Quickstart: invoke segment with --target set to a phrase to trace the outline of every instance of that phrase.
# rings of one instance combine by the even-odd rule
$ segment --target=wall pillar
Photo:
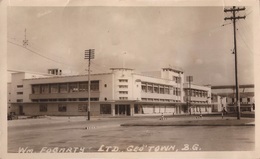
[[[112,115],[113,116],[115,116],[115,104],[111,104],[111,107],[112,111],[111,109]]]
[[[134,103],[131,103],[130,106],[130,116],[134,116]]]

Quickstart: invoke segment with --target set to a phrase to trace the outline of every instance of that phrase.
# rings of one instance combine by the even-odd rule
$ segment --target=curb
[[[122,124],[119,126],[127,126],[125,127],[130,126],[255,126],[255,124],[242,124],[230,125],[218,124],[212,125],[214,124],[203,124],[199,125],[183,124],[167,124],[169,125],[165,124]]]

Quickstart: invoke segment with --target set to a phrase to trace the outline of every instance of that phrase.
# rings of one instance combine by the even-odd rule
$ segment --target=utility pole
[[[238,75],[237,58],[237,54],[236,37],[236,20],[243,19],[247,18],[245,17],[247,16],[236,16],[236,12],[242,11],[245,10],[245,7],[239,8],[240,7],[233,6],[233,8],[228,9],[224,9],[224,12],[231,12],[234,14],[230,17],[225,17],[224,20],[232,20],[233,22],[234,38],[234,46],[235,62],[235,75],[236,91],[236,97],[237,113],[237,119],[239,120],[241,116],[240,111],[240,101],[239,88],[238,77],[237,73]]]
[[[188,91],[187,96],[188,99],[187,100],[188,111],[190,111],[190,116],[191,114],[191,109],[190,105],[191,101],[191,83],[193,80],[193,76],[187,76],[187,79],[186,79],[188,82],[188,89],[187,93]]]
[[[90,77],[90,69],[91,59],[94,59],[94,54],[95,50],[93,49],[88,49],[90,50],[85,50],[85,59],[88,59],[88,110],[87,108],[88,112],[88,120],[90,120],[90,88],[91,84]]]
[[[23,41],[23,45],[25,48],[28,44],[28,40],[26,38],[26,27],[25,30],[25,39]]]

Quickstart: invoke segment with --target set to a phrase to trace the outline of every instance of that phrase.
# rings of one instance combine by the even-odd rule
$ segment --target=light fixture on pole
[[[94,59],[94,54],[95,50],[93,49],[88,49],[90,50],[85,50],[85,59],[88,59],[88,108],[87,106],[88,110],[87,108],[88,114],[88,120],[90,120],[90,87],[91,83],[90,78],[90,69],[91,59]]]

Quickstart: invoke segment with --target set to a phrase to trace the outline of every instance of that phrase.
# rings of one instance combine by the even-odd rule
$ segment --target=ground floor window
[[[62,104],[58,105],[58,111],[61,112],[66,112],[67,110],[67,106]]]
[[[111,114],[111,104],[100,104],[100,114]]]
[[[42,104],[39,106],[40,112],[47,112],[47,104]]]
[[[78,111],[81,112],[87,112],[87,104],[79,104],[78,107]]]

